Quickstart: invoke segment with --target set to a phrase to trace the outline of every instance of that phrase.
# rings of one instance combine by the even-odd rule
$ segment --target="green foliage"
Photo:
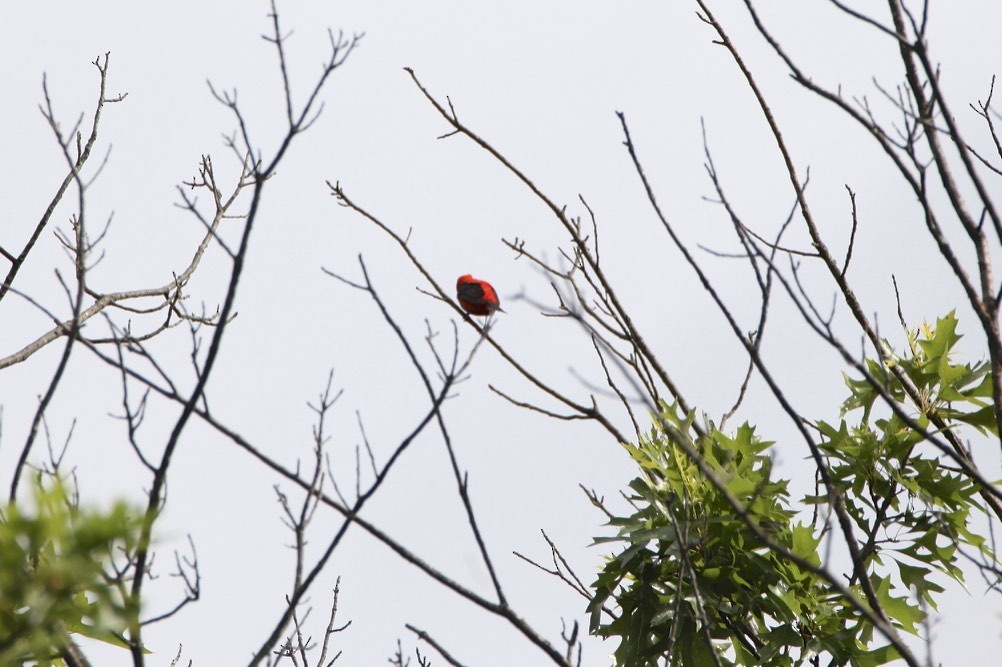
[[[140,517],[123,503],[117,503],[107,511],[87,510],[76,507],[60,479],[44,486],[40,477],[35,479],[31,510],[16,504],[8,505],[0,515],[0,665],[20,664],[28,659],[41,666],[63,664],[59,656],[69,633],[76,633],[123,646],[122,633],[138,611],[125,602],[124,583],[107,576],[114,555],[119,548],[131,554],[139,535]]]
[[[867,572],[884,563],[892,563],[902,584],[935,609],[935,596],[944,589],[929,579],[934,570],[962,582],[963,572],[957,565],[957,547],[971,547],[993,562],[995,558],[983,536],[970,531],[971,515],[978,510],[978,485],[955,467],[944,465],[936,449],[921,446],[925,438],[896,413],[884,418],[872,418],[873,406],[880,394],[869,381],[846,379],[852,394],[841,407],[843,416],[862,407],[861,420],[851,425],[843,418],[837,428],[823,421],[816,423],[825,439],[822,444],[833,481],[843,491],[847,510],[863,536],[862,556]],[[909,355],[901,357],[888,350],[886,367],[870,359],[867,370],[881,382],[881,388],[909,409],[905,414],[923,429],[934,431],[937,420],[953,429],[966,425],[983,434],[997,432],[990,400],[992,391],[990,365],[984,362],[976,365],[956,364],[950,358],[960,337],[954,311],[937,321],[935,328],[925,325],[908,336]],[[913,401],[899,377],[890,370],[896,366],[917,391],[919,401]]]
[[[951,359],[954,347],[961,338],[956,332],[958,321],[954,310],[938,320],[934,328],[926,324],[916,331],[907,333],[909,350],[907,356],[899,356],[886,344],[887,363],[901,370],[918,391],[920,401],[913,406],[918,413],[914,416],[921,426],[927,427],[931,417],[937,417],[948,423],[969,425],[981,432],[998,435],[991,402],[992,392],[991,365],[986,361],[974,365],[954,363]],[[843,404],[842,414],[863,407],[862,423],[869,423],[874,404],[880,396],[878,389],[866,378],[855,379],[845,377],[852,395]],[[914,404],[899,379],[881,361],[869,359],[866,363],[868,372],[886,393],[900,403]]]
[[[830,602],[830,596],[816,576],[769,550],[735,511],[723,490],[747,509],[748,517],[767,536],[816,566],[818,541],[810,527],[795,521],[785,481],[771,479],[770,443],[760,440],[747,423],[730,436],[712,427],[700,437],[693,427],[694,414],[681,415],[675,406],[665,406],[649,435],[636,445],[625,445],[633,458],[648,473],[632,482],[632,501],[637,510],[632,516],[612,521],[620,534],[597,542],[626,542],[623,551],[609,559],[594,587],[596,594],[590,607],[592,632],[623,639],[616,653],[617,665],[656,666],[665,655],[676,665],[713,665],[710,644],[722,664],[793,664],[793,656],[809,644],[821,641],[829,628],[842,628],[854,616]],[[604,623],[602,607],[614,599],[616,618]],[[842,639],[827,637],[834,649],[845,651],[851,635]],[[706,469],[701,469],[686,450],[699,456]]]
[[[625,447],[643,472],[630,484],[633,515],[612,519],[618,535],[596,539],[596,543],[621,545],[609,558],[593,586],[591,632],[621,640],[616,652],[617,664],[638,667],[661,665],[800,665],[824,653],[826,663],[877,667],[899,656],[849,600],[812,569],[822,565],[822,527],[798,522],[798,512],[830,501],[826,493],[791,505],[787,482],[773,479],[769,447],[747,423],[727,435],[711,424],[702,432],[695,427],[695,413],[681,414],[676,406],[663,406],[648,435]],[[867,599],[855,572],[863,571],[885,618],[901,631],[916,634],[925,616],[922,604],[935,608],[937,595],[945,590],[932,579],[937,572],[962,582],[962,573],[956,563],[958,547],[973,548],[990,561],[996,560],[983,537],[970,530],[971,514],[979,511],[978,486],[962,473],[943,465],[938,450],[924,444],[924,436],[899,417],[873,418],[879,393],[867,380],[846,379],[852,395],[843,405],[843,416],[861,408],[858,423],[816,423],[829,474],[854,524],[861,566],[836,575],[860,601]],[[954,313],[910,335],[907,355],[887,354],[919,392],[917,405],[887,364],[870,360],[868,371],[923,429],[940,420],[951,428],[967,425],[983,433],[994,433],[993,421],[983,411],[990,410],[991,382],[988,364],[957,365],[950,358],[958,339]]]

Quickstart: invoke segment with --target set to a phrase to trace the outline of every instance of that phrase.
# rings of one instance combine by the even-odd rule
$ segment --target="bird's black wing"
[[[478,283],[461,283],[457,289],[457,297],[461,300],[473,303],[479,303],[483,301],[485,294],[484,289]]]

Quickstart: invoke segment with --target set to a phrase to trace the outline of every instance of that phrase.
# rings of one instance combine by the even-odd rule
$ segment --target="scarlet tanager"
[[[491,316],[495,311],[505,312],[501,307],[496,291],[488,282],[473,278],[470,274],[460,276],[457,282],[457,298],[460,305],[463,309],[472,315],[481,316]]]

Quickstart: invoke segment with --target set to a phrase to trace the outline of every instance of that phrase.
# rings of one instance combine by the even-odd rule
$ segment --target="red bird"
[[[495,311],[505,312],[501,307],[496,291],[488,282],[474,278],[467,274],[460,277],[457,281],[457,298],[461,307],[471,315],[482,316],[491,316]]]

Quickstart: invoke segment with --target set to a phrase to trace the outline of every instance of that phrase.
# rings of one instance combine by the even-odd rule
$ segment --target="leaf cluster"
[[[888,348],[885,361],[868,360],[869,375],[878,379],[884,392],[896,398],[900,407],[911,408],[904,415],[898,412],[877,419],[872,414],[879,392],[871,381],[845,378],[852,394],[842,406],[843,418],[837,426],[819,420],[817,426],[825,438],[820,447],[827,456],[832,480],[842,492],[847,511],[863,535],[861,558],[877,589],[887,588],[885,564],[893,563],[901,583],[934,610],[942,586],[929,579],[936,571],[962,583],[965,577],[957,562],[959,548],[971,547],[990,563],[996,560],[984,537],[971,529],[972,522],[981,511],[978,484],[963,472],[945,461],[940,452],[928,446],[924,432],[938,432],[937,423],[958,434],[966,426],[968,432],[995,433],[990,364],[960,364],[953,361],[954,348],[960,339],[954,311],[930,325],[908,332],[908,353],[901,357]],[[914,624],[925,615],[911,602],[898,618],[905,630],[915,632]],[[851,424],[843,417],[861,409],[859,420]],[[807,502],[823,503],[827,499],[813,496]]]
[[[695,427],[695,412],[664,405],[646,436],[624,445],[643,473],[631,483],[628,498],[635,512],[610,520],[618,535],[596,539],[597,544],[619,544],[619,550],[608,558],[595,583],[590,607],[592,633],[621,640],[615,654],[618,665],[799,665],[827,654],[830,664],[880,665],[900,657],[893,644],[882,644],[872,623],[858,611],[859,600],[867,600],[895,628],[915,635],[943,587],[933,580],[937,572],[962,582],[957,550],[969,546],[987,563],[997,562],[985,539],[970,526],[981,510],[978,485],[961,470],[944,464],[941,451],[924,442],[937,424],[993,433],[992,419],[987,418],[992,390],[989,364],[961,365],[951,360],[958,339],[956,317],[952,312],[932,326],[910,333],[908,351],[866,364],[872,378],[913,413],[875,418],[873,407],[881,393],[871,380],[846,378],[850,390],[839,425],[814,422],[823,439],[819,445],[829,481],[828,492],[791,503],[787,481],[772,478],[771,443],[760,439],[747,422],[731,433]],[[821,545],[840,534],[854,541],[849,571],[836,577],[849,582],[846,590],[836,590],[821,571],[834,565]],[[823,508],[836,501],[843,503],[850,518],[848,532],[832,533],[818,511],[812,524],[798,521],[799,513],[816,504]],[[851,424],[843,417],[860,409],[858,422]]]
[[[647,436],[625,448],[646,473],[632,482],[630,500],[636,510],[631,516],[611,520],[618,529],[617,537],[597,539],[597,543],[624,542],[623,551],[609,558],[594,586],[596,594],[590,607],[593,633],[622,639],[616,653],[617,665],[657,665],[662,657],[671,655],[670,664],[700,665],[725,664],[792,664],[791,652],[818,638],[835,610],[829,607],[826,587],[811,573],[777,555],[763,544],[748,524],[751,520],[764,533],[814,564],[818,563],[817,540],[810,527],[797,522],[789,503],[788,482],[772,478],[772,462],[767,453],[771,443],[761,440],[747,423],[730,436],[712,426],[702,437],[693,429],[694,413],[681,414],[676,406],[664,406]],[[723,489],[747,507],[747,518],[737,517]],[[617,607],[613,621],[602,623],[602,607],[612,599]],[[704,463],[702,470],[689,453],[695,453]],[[814,617],[813,626],[799,622]],[[730,647],[733,662],[724,656]]]
[[[133,552],[140,528],[140,516],[121,501],[106,510],[82,509],[75,503],[65,484],[57,478],[51,483],[44,483],[40,474],[34,484],[30,510],[12,502],[0,513],[0,665],[20,664],[28,659],[41,666],[60,664],[71,633],[77,633],[109,643],[125,646],[121,634],[137,614],[124,588],[125,582],[114,573],[114,558],[117,550],[125,554]]]

